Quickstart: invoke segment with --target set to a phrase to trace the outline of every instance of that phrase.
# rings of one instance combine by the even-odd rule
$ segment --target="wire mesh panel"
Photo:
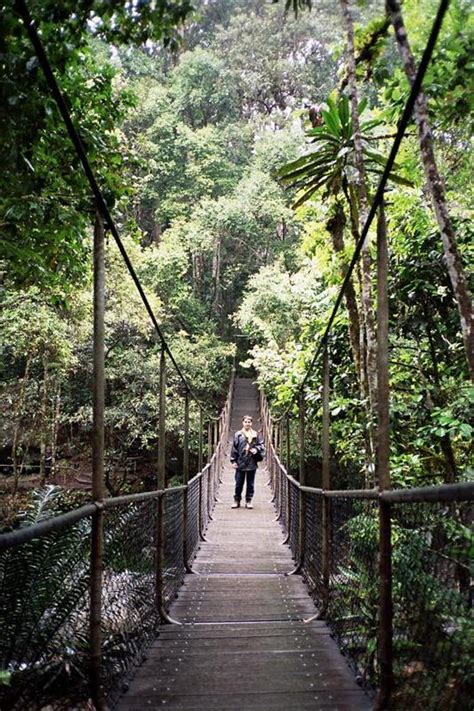
[[[361,682],[369,686],[376,685],[378,677],[377,658],[377,635],[379,580],[378,571],[378,551],[379,529],[377,500],[358,500],[339,497],[331,499],[330,529],[331,549],[331,561],[327,620],[334,632],[341,650],[351,661]]]
[[[291,479],[289,491],[290,497],[290,530],[289,545],[294,556],[296,556],[298,552],[299,536],[299,522],[300,500],[300,491],[296,484]]]
[[[281,510],[280,509],[280,471],[277,464],[274,458],[272,467],[273,471],[273,502],[277,511]]]
[[[187,503],[188,511],[186,529],[185,535],[187,544],[186,547],[188,559],[186,562],[189,563],[194,556],[198,546],[199,540],[199,483],[200,479],[196,477],[189,482],[187,493]]]
[[[163,599],[167,604],[174,598],[177,591],[181,585],[185,574],[183,555],[183,502],[182,491],[176,491],[168,492],[164,498],[165,533],[164,546],[164,584]]]
[[[0,553],[0,666],[9,683],[0,685],[0,708],[4,711],[12,709],[26,710],[41,708],[54,703],[54,709],[71,709],[77,701],[88,697],[87,673],[88,663],[88,615],[89,559],[91,520],[89,516],[66,528],[32,540]]]
[[[101,624],[103,640],[102,653],[102,676],[108,701],[119,693],[122,680],[142,660],[144,648],[150,643],[156,634],[159,622],[155,597],[155,571],[158,500],[154,498],[141,502],[125,504],[106,511],[104,521],[104,563],[102,593],[102,617]]]
[[[283,528],[287,533],[288,529],[288,491],[289,485],[288,480],[286,474],[282,472],[281,475],[281,509],[280,507],[281,515],[281,524]]]
[[[217,469],[217,461],[214,457],[210,466],[208,488],[208,512],[211,513],[214,506],[216,486],[216,481],[215,476]]]
[[[204,468],[201,479],[201,517],[203,530],[207,529],[209,519],[208,514],[208,488],[209,468]]]
[[[305,515],[306,519],[304,549],[305,549],[304,560],[304,571],[311,593],[319,604],[323,600],[322,581],[322,505],[323,497],[321,493],[315,493],[304,491],[303,495],[305,503]]]
[[[472,589],[471,585],[473,568],[472,532],[473,504],[404,503],[392,505],[394,637],[394,659],[395,689],[392,699],[394,708],[458,710],[472,708],[474,700],[474,631],[472,623]]]

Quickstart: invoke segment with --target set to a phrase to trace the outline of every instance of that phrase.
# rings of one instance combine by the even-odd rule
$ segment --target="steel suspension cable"
[[[291,408],[302,392],[320,356],[327,346],[330,333],[344,295],[359,258],[370,228],[376,213],[383,200],[385,188],[391,173],[401,142],[404,137],[414,107],[442,25],[450,0],[441,0],[433,25],[414,80],[402,115],[400,119],[394,140],[367,217],[344,278],[325,329],[310,364],[300,385],[293,395],[289,404],[281,416],[272,420],[276,423],[287,416]]]
[[[209,419],[218,419],[207,412],[192,388],[175,359],[169,347],[141,283],[118,232],[117,228],[108,208],[87,156],[85,149],[80,136],[74,125],[63,95],[57,82],[47,55],[36,28],[35,23],[24,0],[15,0],[15,6],[18,13],[22,18],[36,53],[39,62],[45,76],[48,87],[58,107],[70,138],[73,144],[93,193],[97,208],[104,221],[104,225],[112,234],[129,273],[133,281],[162,345],[187,391],[199,407],[205,412]]]

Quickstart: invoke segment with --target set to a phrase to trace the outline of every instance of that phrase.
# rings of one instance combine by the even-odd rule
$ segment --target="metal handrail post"
[[[105,331],[104,325],[105,303],[105,247],[103,220],[97,210],[94,232],[93,261],[94,259],[93,326],[93,428],[92,495],[94,501],[101,502],[104,497],[104,390],[105,377],[104,364],[105,360],[104,353]],[[90,574],[91,578],[90,587],[90,675],[91,697],[96,709],[100,711],[105,708],[101,680],[101,649],[102,645],[101,624],[103,553],[104,549],[104,512],[100,506],[92,515]]]
[[[299,493],[298,543],[298,551],[297,566],[294,572],[295,573],[300,571],[304,563],[306,530],[305,500],[302,488],[305,484],[305,435],[306,413],[304,389],[302,389],[299,398],[299,481],[300,484]]]
[[[204,426],[203,417],[203,411],[202,407],[199,407],[199,423],[198,446],[198,471],[201,472],[203,468],[203,430]]]
[[[157,479],[158,489],[164,489],[166,485],[165,465],[166,447],[165,443],[166,435],[166,354],[164,346],[162,345],[160,359],[160,383],[159,406],[159,437],[158,460],[158,474]]]
[[[330,370],[328,347],[326,346],[323,356],[323,380],[322,403],[322,488],[326,491],[331,488],[330,473],[330,412],[329,408],[330,400]],[[322,495],[322,591],[322,601],[320,617],[326,616],[329,600],[330,573],[331,561],[331,531],[330,527],[331,507],[331,498]]]
[[[183,448],[183,482],[186,486],[183,490],[183,561],[185,572],[192,572],[189,563],[188,543],[187,538],[188,516],[188,500],[189,488],[188,486],[189,476],[189,393],[186,389],[184,403],[184,425]]]
[[[207,463],[210,463],[212,457],[213,445],[213,429],[211,421],[210,422],[209,420],[207,429],[208,433],[207,450]]]
[[[189,392],[190,391],[186,390],[184,398],[184,422],[183,445],[183,483],[187,485],[189,478],[189,423],[190,419],[189,408],[190,405],[189,400]]]

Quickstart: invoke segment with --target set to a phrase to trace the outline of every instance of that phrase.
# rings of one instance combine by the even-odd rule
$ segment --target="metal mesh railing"
[[[376,501],[339,497],[330,499],[329,511],[330,531],[330,549],[331,553],[327,611],[325,616],[335,635],[341,650],[351,662],[359,678],[365,685],[376,686],[378,682],[376,661],[378,620],[378,509]]]
[[[302,552],[299,549],[299,529],[300,507],[300,503],[299,489],[296,482],[290,479],[289,484],[290,512],[290,527],[288,531],[289,537],[289,545],[292,552],[295,557]]]
[[[164,520],[166,534],[164,540],[164,580],[163,599],[166,606],[170,604],[183,581],[185,573],[185,569],[183,555],[183,492],[178,490],[164,496]]]
[[[101,695],[107,708],[113,707],[128,676],[132,675],[163,620],[170,621],[166,612],[181,586],[184,575],[210,517],[215,502],[227,439],[232,385],[219,425],[219,441],[215,442],[210,464],[186,485],[159,491],[107,499],[0,536],[0,709],[26,711],[47,707],[59,711],[91,707],[91,669],[94,658],[90,643],[90,631],[93,618],[100,621],[102,642],[99,656]],[[101,567],[100,610],[91,611],[91,564]],[[99,555],[92,553],[97,530],[102,531]]]
[[[202,476],[200,480],[201,484],[200,505],[201,527],[201,531],[203,534],[206,530],[209,522],[208,495],[209,467],[205,467],[202,473]]]
[[[362,686],[373,693],[386,685],[381,708],[455,711],[472,707],[474,700],[474,637],[472,611],[474,485],[467,483],[380,493],[376,490],[328,491],[300,485],[281,465],[270,436],[271,422],[266,402],[262,397],[262,416],[276,509],[280,506],[279,492],[289,488],[288,516],[279,516],[298,564],[296,570],[304,575],[321,617],[325,620]],[[384,568],[393,608],[389,629],[382,621],[381,606],[387,591],[382,592],[381,560],[384,539],[390,564]],[[390,643],[384,659],[390,662],[389,676],[382,670],[380,649],[388,634]],[[389,529],[382,524],[388,517]]]
[[[307,583],[312,595],[321,605],[323,601],[322,576],[322,494],[311,494],[304,492],[306,520],[304,547],[304,570]]]
[[[289,486],[288,479],[283,479],[282,481],[280,501],[280,516],[279,520],[284,530],[288,531],[291,515],[291,513],[289,517]]]
[[[198,546],[200,533],[199,524],[199,510],[200,502],[199,498],[200,480],[201,476],[197,475],[188,483],[187,508],[188,506],[186,526],[186,557],[185,564],[190,565],[191,561],[195,555]]]
[[[158,521],[158,497],[153,497],[146,500],[126,503],[106,511],[104,518],[104,555],[102,593],[102,613],[101,617],[102,641],[101,669],[105,695],[110,705],[119,693],[122,682],[143,659],[143,651],[156,635],[160,620],[156,602],[156,540]],[[165,575],[169,569],[165,563]]]

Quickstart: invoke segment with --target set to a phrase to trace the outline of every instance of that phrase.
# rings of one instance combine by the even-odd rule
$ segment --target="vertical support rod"
[[[189,396],[189,390],[186,389],[184,400],[184,423],[183,446],[183,483],[187,486],[183,491],[183,564],[186,572],[190,572],[189,562],[187,534],[188,522],[188,496],[189,490],[188,486],[189,476]]]
[[[207,462],[209,463],[212,457],[213,443],[212,438],[213,440],[213,430],[211,421],[209,421],[208,426],[208,431],[207,452]]]
[[[213,449],[217,446],[219,439],[219,422],[217,419],[213,424]]]
[[[382,202],[377,225],[377,359],[378,381],[376,474],[380,490],[391,488],[389,463],[390,449],[389,422],[389,381],[388,358],[388,322],[389,318],[388,303],[388,255],[387,234],[384,207]],[[379,501],[379,575],[380,581],[378,647],[380,674],[380,688],[377,704],[377,709],[387,709],[390,705],[390,699],[393,686],[393,625],[391,535],[391,509],[390,504]]]
[[[287,414],[286,421],[286,464],[287,474],[291,476],[291,431],[290,416]],[[291,484],[288,477],[286,484],[287,490],[287,535],[284,542],[288,542],[290,538],[291,525],[292,521],[291,492]]]
[[[95,221],[93,255],[94,264],[93,343],[93,427],[92,496],[95,501],[102,501],[104,494],[103,484],[104,480],[104,385],[105,381],[104,368],[104,323],[105,303],[104,230],[101,216],[97,210]],[[104,708],[101,679],[101,604],[103,557],[103,538],[104,514],[100,508],[93,514],[91,538],[90,629],[90,673],[91,697],[96,709],[100,711]]]
[[[323,355],[323,378],[322,401],[322,490],[329,490],[331,487],[330,476],[330,413],[329,409],[330,395],[330,380],[328,347],[326,345]],[[326,616],[329,599],[330,567],[331,555],[330,518],[331,513],[330,508],[331,504],[331,500],[327,497],[323,495],[322,500],[322,601],[320,617]]]
[[[186,390],[184,398],[184,425],[183,448],[183,483],[187,485],[189,478],[189,403],[189,392],[190,391]]]
[[[203,429],[204,425],[203,420],[203,412],[202,407],[199,407],[199,425],[198,448],[198,471],[201,472],[203,468]]]
[[[305,415],[306,417],[304,389],[302,390],[299,399],[299,479],[301,486],[305,486]],[[305,495],[300,488],[299,499],[299,567],[302,568],[304,561],[304,551],[306,535]]]
[[[165,443],[166,435],[166,357],[164,345],[162,344],[160,360],[160,384],[159,407],[159,438],[158,461],[158,479],[157,483],[158,489],[162,490],[166,487],[165,474],[165,465],[166,447]]]
[[[305,486],[305,403],[304,392],[301,392],[299,398],[299,431],[298,435],[299,437],[299,480],[301,485]]]
[[[164,606],[163,593],[164,578],[163,574],[164,552],[164,498],[162,493],[158,496],[157,507],[156,534],[156,549],[155,553],[156,557],[155,572],[155,600],[156,608],[160,617]]]

